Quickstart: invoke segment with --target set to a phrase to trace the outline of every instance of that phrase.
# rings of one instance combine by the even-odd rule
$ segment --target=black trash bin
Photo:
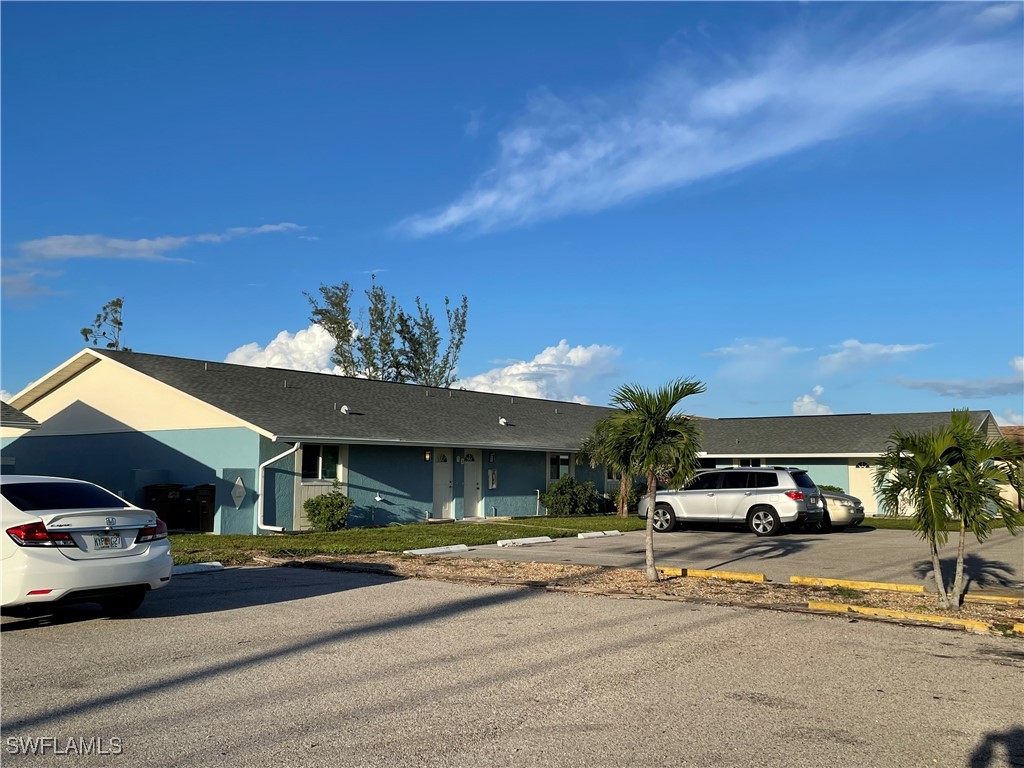
[[[180,491],[183,502],[183,526],[185,530],[204,532],[214,532],[214,517],[216,509],[214,484],[203,484],[194,486],[184,487]]]
[[[170,530],[182,530],[184,526],[184,501],[182,491],[184,486],[180,484],[156,484],[145,486],[145,507],[154,511],[160,519],[164,521]]]

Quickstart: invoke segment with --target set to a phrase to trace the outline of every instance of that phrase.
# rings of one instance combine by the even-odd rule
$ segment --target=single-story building
[[[374,381],[324,374],[87,348],[14,396],[9,407],[37,425],[17,436],[2,437],[4,472],[64,475],[94,481],[137,503],[155,508],[176,527],[227,534],[307,530],[302,502],[337,487],[353,499],[350,526],[445,519],[530,516],[543,513],[539,495],[565,474],[594,484],[600,492],[614,492],[618,481],[576,459],[579,446],[608,408],[524,397]],[[870,470],[894,429],[923,430],[949,423],[949,412],[929,413],[701,419],[703,466],[782,465],[807,468],[817,483],[839,486],[863,499],[869,515],[877,511]],[[973,411],[970,416],[980,430],[997,437],[998,427],[989,411]]]

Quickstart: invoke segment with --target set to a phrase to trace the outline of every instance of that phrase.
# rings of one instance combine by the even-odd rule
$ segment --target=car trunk
[[[155,513],[147,510],[126,508],[117,509],[106,508],[102,509],[82,509],[50,511],[38,514],[49,532],[56,533],[68,533],[77,546],[57,547],[65,557],[74,560],[83,560],[126,557],[145,552],[150,542],[135,543],[140,529],[157,525]]]

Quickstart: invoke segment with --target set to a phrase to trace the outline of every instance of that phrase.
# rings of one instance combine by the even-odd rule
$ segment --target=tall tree
[[[680,378],[653,391],[637,385],[623,385],[614,392],[611,399],[612,405],[620,410],[607,418],[607,427],[614,440],[628,446],[628,466],[646,476],[651,513],[655,507],[657,484],[660,476],[672,487],[680,487],[690,481],[699,466],[698,456],[700,440],[700,432],[693,418],[677,411],[682,399],[705,391],[705,384],[697,380]],[[653,514],[649,513],[647,517],[645,542],[646,576],[651,583],[659,580],[655,565],[653,538]]]
[[[374,275],[371,286],[365,293],[368,302],[365,314],[361,313],[359,321],[354,320],[351,305],[352,289],[347,281],[337,285],[320,284],[320,299],[305,293],[312,307],[311,321],[323,327],[336,341],[331,361],[347,375],[387,381],[408,382],[440,387],[450,386],[455,380],[455,370],[465,335],[469,300],[463,295],[460,307],[453,309],[445,296],[446,317],[448,322],[448,344],[442,353],[442,340],[435,318],[428,308],[417,295],[415,314],[405,312],[398,305],[396,299],[377,283]]]
[[[123,319],[124,297],[117,297],[107,302],[96,316],[91,326],[82,328],[80,332],[84,340],[94,346],[98,346],[101,339],[106,341],[106,348],[116,350],[131,351],[121,343],[121,337],[123,330]]]
[[[929,545],[938,606],[944,609],[959,609],[965,588],[964,569],[965,546],[968,530],[980,542],[989,535],[997,520],[1001,520],[1012,535],[1024,524],[1024,508],[1021,503],[1024,449],[1005,438],[989,439],[971,424],[966,410],[952,412],[950,425],[923,433],[892,432],[886,453],[881,456],[873,474],[882,509],[887,514],[896,515],[909,506],[916,531]],[[947,590],[938,550],[947,543],[950,524],[959,530],[956,562],[953,583]],[[1012,503],[1004,494],[1005,489],[1014,489],[1017,499]]]

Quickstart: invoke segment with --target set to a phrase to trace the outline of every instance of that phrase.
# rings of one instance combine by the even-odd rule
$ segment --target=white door
[[[481,481],[482,477],[481,454],[480,450],[472,450],[466,449],[463,454],[464,480],[464,518],[482,517],[481,504]]]
[[[453,449],[447,449],[434,449],[433,478],[433,507],[431,517],[439,519],[453,517],[453,493],[452,489],[453,473],[452,465],[453,461]]]

